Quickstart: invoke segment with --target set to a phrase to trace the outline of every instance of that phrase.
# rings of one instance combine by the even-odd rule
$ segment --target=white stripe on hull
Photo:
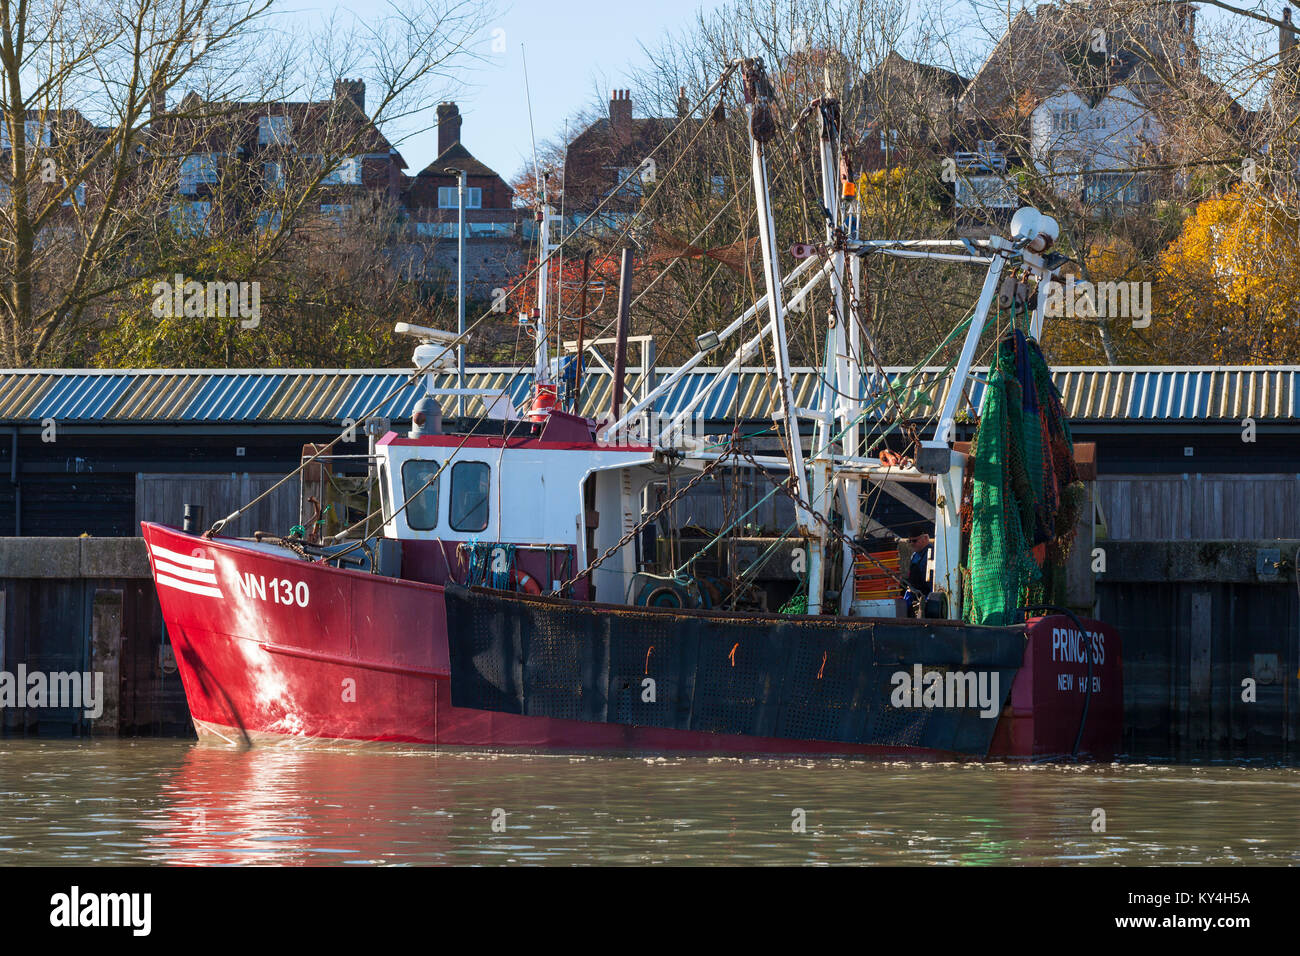
[[[173,563],[189,567],[198,570],[213,570],[215,566],[214,560],[191,555],[185,555],[160,546],[151,544],[150,549],[155,556]]]
[[[223,598],[224,596],[220,589],[172,577],[158,570],[155,580],[158,585],[166,586],[192,593],[210,597]]]
[[[173,564],[160,558],[156,558],[155,567],[161,573],[166,573],[175,577],[188,579],[196,582],[215,586],[219,584],[215,574],[207,572],[194,570]]]

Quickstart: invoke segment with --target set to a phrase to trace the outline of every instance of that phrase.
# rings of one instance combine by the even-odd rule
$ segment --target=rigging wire
[[[351,427],[342,431],[332,440],[257,496],[228,515],[215,521],[201,537],[210,539],[243,514],[314,463],[352,433]],[[381,398],[370,410],[359,416],[357,420],[363,421],[377,414],[409,387],[415,384],[439,362],[443,356],[465,342],[473,331],[494,313],[490,306],[435,357],[409,374],[403,382]],[[688,113],[680,118],[678,124],[646,155],[653,156],[680,130],[701,105],[735,73],[739,63],[732,62],[697,101]],[[564,236],[549,256],[528,270],[505,294],[509,296],[540,271],[542,265],[559,252],[570,239],[572,235]],[[613,197],[612,193],[601,201],[575,230],[575,235],[594,219]],[[485,407],[475,420],[475,424],[487,419],[486,403],[482,403]],[[680,155],[669,169],[669,175],[680,160]],[[520,367],[515,374],[522,374],[526,368]]]

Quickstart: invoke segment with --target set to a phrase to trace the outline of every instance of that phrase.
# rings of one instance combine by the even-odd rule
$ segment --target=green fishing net
[[[1018,608],[1031,603],[1065,603],[1064,565],[1072,545],[1085,492],[1074,461],[1072,440],[1059,397],[1038,344],[1016,331],[999,343],[988,380],[983,412],[976,433],[964,499],[969,543],[963,577],[963,620],[974,624],[1005,625],[1016,622]]]

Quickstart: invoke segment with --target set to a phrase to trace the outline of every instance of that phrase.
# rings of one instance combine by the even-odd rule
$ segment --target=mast
[[[852,294],[854,305],[851,316],[845,287],[846,269],[844,200],[846,187],[840,184],[840,103],[835,96],[828,67],[824,71],[824,92],[819,108],[819,138],[823,204],[827,213],[826,240],[831,254],[831,283],[834,306],[830,318],[824,379],[832,387],[823,389],[822,428],[814,471],[824,470],[828,484],[817,504],[827,519],[837,494],[840,499],[843,540],[841,547],[842,571],[838,613],[848,615],[853,599],[852,575],[854,552],[850,542],[860,533],[861,480],[834,474],[832,440],[838,423],[845,454],[858,455],[859,426],[856,421],[860,404],[859,337],[856,310],[857,282],[861,262],[853,259]]]
[[[547,319],[549,276],[550,266],[549,259],[553,250],[550,237],[552,212],[544,186],[541,208],[538,214],[540,229],[538,285],[534,335],[535,339],[535,360],[534,365],[535,383],[539,385],[550,382],[547,342]]]
[[[826,213],[825,231],[827,247],[831,252],[830,282],[833,303],[829,315],[823,376],[821,415],[811,468],[814,497],[810,502],[828,522],[835,496],[843,482],[834,478],[832,458],[836,422],[847,424],[848,409],[843,406],[841,397],[847,390],[844,275],[845,256],[840,228],[841,220],[838,181],[837,132],[840,104],[832,95],[828,69],[824,75],[824,92],[819,105],[819,154],[822,185],[822,203]],[[814,559],[809,561],[809,588],[808,613],[821,613],[824,592],[825,524],[819,523]],[[851,538],[850,524],[855,525],[857,498],[849,501],[845,494],[844,517],[846,535]],[[840,611],[847,614],[846,598],[851,595],[851,589],[841,588]],[[845,546],[846,572],[851,569],[851,548]]]
[[[844,384],[845,428],[842,448],[847,456],[861,456],[861,426],[858,420],[862,406],[862,375],[860,358],[862,345],[859,305],[862,296],[861,279],[861,258],[855,255],[850,261],[849,285],[851,305],[846,317],[848,354],[847,359],[847,380]],[[840,613],[848,616],[854,599],[854,578],[850,571],[854,567],[855,554],[849,542],[856,538],[861,530],[862,480],[856,476],[842,478],[842,487],[845,542],[842,548],[845,582],[841,595]]]
[[[632,248],[626,247],[621,251],[619,297],[618,297],[614,372],[611,393],[611,406],[610,417],[612,421],[618,421],[623,404],[627,357],[627,343],[630,326],[631,291],[632,269]]]
[[[781,272],[777,252],[774,220],[772,211],[764,144],[775,132],[771,87],[761,59],[742,60],[745,98],[750,107],[751,163],[759,234],[778,388],[778,399],[773,408],[773,423],[785,429],[791,470],[796,483],[796,493],[801,502],[810,502],[809,480],[806,472],[790,373]],[[821,562],[818,552],[823,543],[821,531],[813,516],[803,504],[796,504],[796,519],[801,535],[814,541],[809,561],[809,613],[818,613],[821,603]],[[814,566],[818,574],[814,580]]]

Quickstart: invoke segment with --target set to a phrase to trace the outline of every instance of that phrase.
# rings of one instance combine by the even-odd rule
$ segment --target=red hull
[[[266,740],[387,743],[446,747],[607,752],[886,756],[947,756],[938,752],[803,740],[785,740],[513,715],[452,706],[442,587],[294,560],[216,540],[204,540],[157,524],[142,524],[163,614],[198,733],[241,744]],[[1051,621],[1039,621],[1031,630],[1031,646],[1040,648],[1037,671],[1028,653],[1000,721],[991,757],[1028,757],[1071,752],[1078,725],[1081,695],[1052,694],[1046,660]],[[1082,749],[1100,757],[1112,755],[1119,741],[1119,638],[1100,624],[1112,653],[1096,668],[1101,690],[1093,695]],[[1073,666],[1081,681],[1087,664]],[[1051,673],[1068,665],[1051,662]]]

